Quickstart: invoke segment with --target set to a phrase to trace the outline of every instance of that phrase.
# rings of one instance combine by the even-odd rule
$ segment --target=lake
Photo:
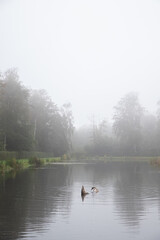
[[[146,162],[107,162],[109,163],[89,164],[82,163],[64,164],[53,164],[37,169],[31,169],[20,172],[7,179],[1,177],[0,186],[0,239],[7,240],[32,240],[30,239],[39,240],[76,240],[86,240],[90,239],[95,240],[114,240],[119,239],[128,240],[132,239],[137,240],[160,240],[160,169],[152,166]],[[83,184],[85,188],[90,193],[82,200],[80,192]],[[95,186],[99,189],[99,193],[91,193],[91,186]]]

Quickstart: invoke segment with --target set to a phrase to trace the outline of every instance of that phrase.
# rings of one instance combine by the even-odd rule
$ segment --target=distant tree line
[[[131,92],[126,95],[122,98],[120,100],[114,108],[113,125],[108,124],[105,120],[98,124],[95,124],[94,119],[89,128],[81,129],[75,131],[73,144],[75,151],[79,152],[83,152],[85,154],[93,156],[97,155],[101,156],[105,155],[112,156],[156,156],[160,155],[160,101],[158,102],[157,109],[157,115],[155,116],[146,111],[140,104],[137,93]]]
[[[15,151],[19,152],[24,151],[49,152],[53,153],[56,156],[60,156],[71,151],[73,143],[73,151],[92,156],[96,155],[101,156],[105,155],[112,156],[122,156],[126,155],[131,156],[155,156],[160,155],[160,100],[157,105],[157,116],[151,114],[144,109],[139,102],[137,93],[132,92],[122,97],[114,108],[113,123],[111,126],[105,119],[97,125],[93,119],[89,128],[77,129],[72,137],[74,128],[73,121],[73,117],[70,104],[65,104],[60,108],[57,107],[45,90],[34,90],[26,88],[20,81],[16,69],[12,69],[0,75],[0,151]]]
[[[12,69],[0,75],[0,151],[31,151],[52,152],[55,156],[59,156],[64,154],[70,151],[71,147],[71,137],[74,129],[73,122],[73,118],[70,104],[64,104],[60,110],[49,96],[45,90],[31,90],[26,88],[20,81],[16,70]]]

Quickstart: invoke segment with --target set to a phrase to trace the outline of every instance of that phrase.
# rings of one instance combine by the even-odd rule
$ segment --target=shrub
[[[0,162],[0,172],[4,173],[6,168],[6,166],[4,162]]]
[[[150,161],[152,165],[160,166],[160,158],[158,157],[156,158],[154,158]]]
[[[71,158],[69,154],[64,154],[61,156],[61,160],[70,160],[70,158]]]
[[[16,158],[12,158],[12,159],[6,161],[6,166],[7,166],[15,170],[18,170],[23,168],[23,165],[21,161],[20,163],[17,159],[16,161]]]
[[[44,165],[45,161],[45,160],[38,158],[35,156],[36,157],[31,157],[29,160],[29,164],[34,165],[36,167],[38,167]]]
[[[17,163],[16,158],[12,158],[12,159],[6,161],[6,165],[10,167],[15,169],[17,167]]]

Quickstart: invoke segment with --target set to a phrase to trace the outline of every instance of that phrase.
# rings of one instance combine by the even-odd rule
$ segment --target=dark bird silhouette
[[[90,193],[86,192],[84,186],[82,186],[81,191],[81,197],[83,202],[85,197],[85,196],[89,194]]]
[[[83,195],[83,196],[87,194],[88,194],[90,193],[86,192],[84,186],[82,186],[81,191],[81,195]]]

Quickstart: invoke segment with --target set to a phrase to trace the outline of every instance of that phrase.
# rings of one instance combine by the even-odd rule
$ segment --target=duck
[[[92,187],[91,189],[91,193],[92,192],[98,193],[99,191],[96,187]]]
[[[84,186],[82,186],[81,191],[81,196],[85,196],[86,195],[90,193],[86,192]]]

